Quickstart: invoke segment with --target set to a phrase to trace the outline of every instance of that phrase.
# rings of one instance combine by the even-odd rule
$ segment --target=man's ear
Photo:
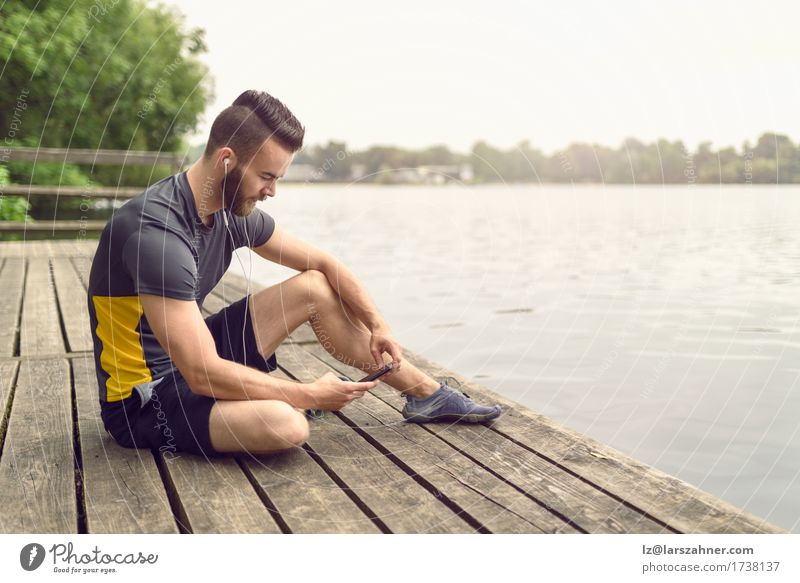
[[[237,158],[235,152],[231,148],[227,147],[223,147],[218,150],[217,155],[217,163],[220,168],[229,171],[233,170],[237,164]],[[227,168],[225,162],[227,159]]]

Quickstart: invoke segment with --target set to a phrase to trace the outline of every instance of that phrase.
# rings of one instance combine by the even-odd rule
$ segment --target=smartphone
[[[393,361],[389,363],[379,370],[374,372],[363,378],[356,382],[367,382],[375,380],[391,371],[394,365]]]

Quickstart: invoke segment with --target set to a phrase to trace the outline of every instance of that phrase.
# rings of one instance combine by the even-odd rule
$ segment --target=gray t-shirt
[[[143,293],[184,300],[195,300],[200,308],[205,298],[226,272],[235,249],[246,246],[254,248],[266,242],[274,232],[275,224],[271,216],[257,208],[246,218],[229,214],[230,234],[225,226],[221,210],[213,214],[213,222],[209,227],[199,219],[194,198],[185,172],[160,180],[119,208],[103,230],[92,265],[88,289],[88,303],[94,347],[100,402],[118,402],[130,397],[134,389],[146,394],[155,383],[176,368],[155,337],[143,313],[138,294]]]

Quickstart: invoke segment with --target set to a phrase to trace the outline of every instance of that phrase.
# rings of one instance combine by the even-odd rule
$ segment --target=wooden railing
[[[146,166],[169,165],[173,172],[178,172],[185,166],[185,156],[181,153],[163,152],[114,150],[102,150],[18,147],[4,150],[4,161],[53,162],[82,164],[87,165]],[[128,199],[143,191],[145,187],[72,186],[12,184],[0,187],[0,193],[6,196],[49,196],[94,199]],[[49,231],[97,231],[104,227],[105,221],[100,220],[48,221],[28,223],[13,221],[0,221],[0,232]]]

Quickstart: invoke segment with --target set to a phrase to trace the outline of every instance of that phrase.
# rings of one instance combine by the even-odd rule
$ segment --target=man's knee
[[[272,403],[272,407],[278,407],[277,411],[273,410],[273,416],[275,420],[272,424],[262,423],[257,425],[255,440],[262,444],[274,444],[276,436],[281,444],[288,448],[302,446],[309,439],[309,425],[304,413],[300,413],[292,406],[284,402]]]
[[[279,401],[220,401],[215,404],[210,417],[209,428],[212,445],[216,450],[221,452],[248,451],[252,453],[266,453],[301,446],[309,437],[309,428],[305,415],[287,403]]]
[[[297,447],[301,446],[308,441],[310,433],[309,423],[304,413],[300,413],[292,408],[291,417],[283,430],[283,437],[287,442],[289,446]]]
[[[305,284],[307,287],[311,301],[322,302],[334,298],[337,294],[330,284],[325,274],[319,270],[311,269],[302,273],[301,276],[305,278]]]
[[[307,442],[309,438],[310,434],[310,429],[309,424],[303,413],[300,418],[296,425],[296,430],[293,436],[293,443],[298,446],[301,446]]]

